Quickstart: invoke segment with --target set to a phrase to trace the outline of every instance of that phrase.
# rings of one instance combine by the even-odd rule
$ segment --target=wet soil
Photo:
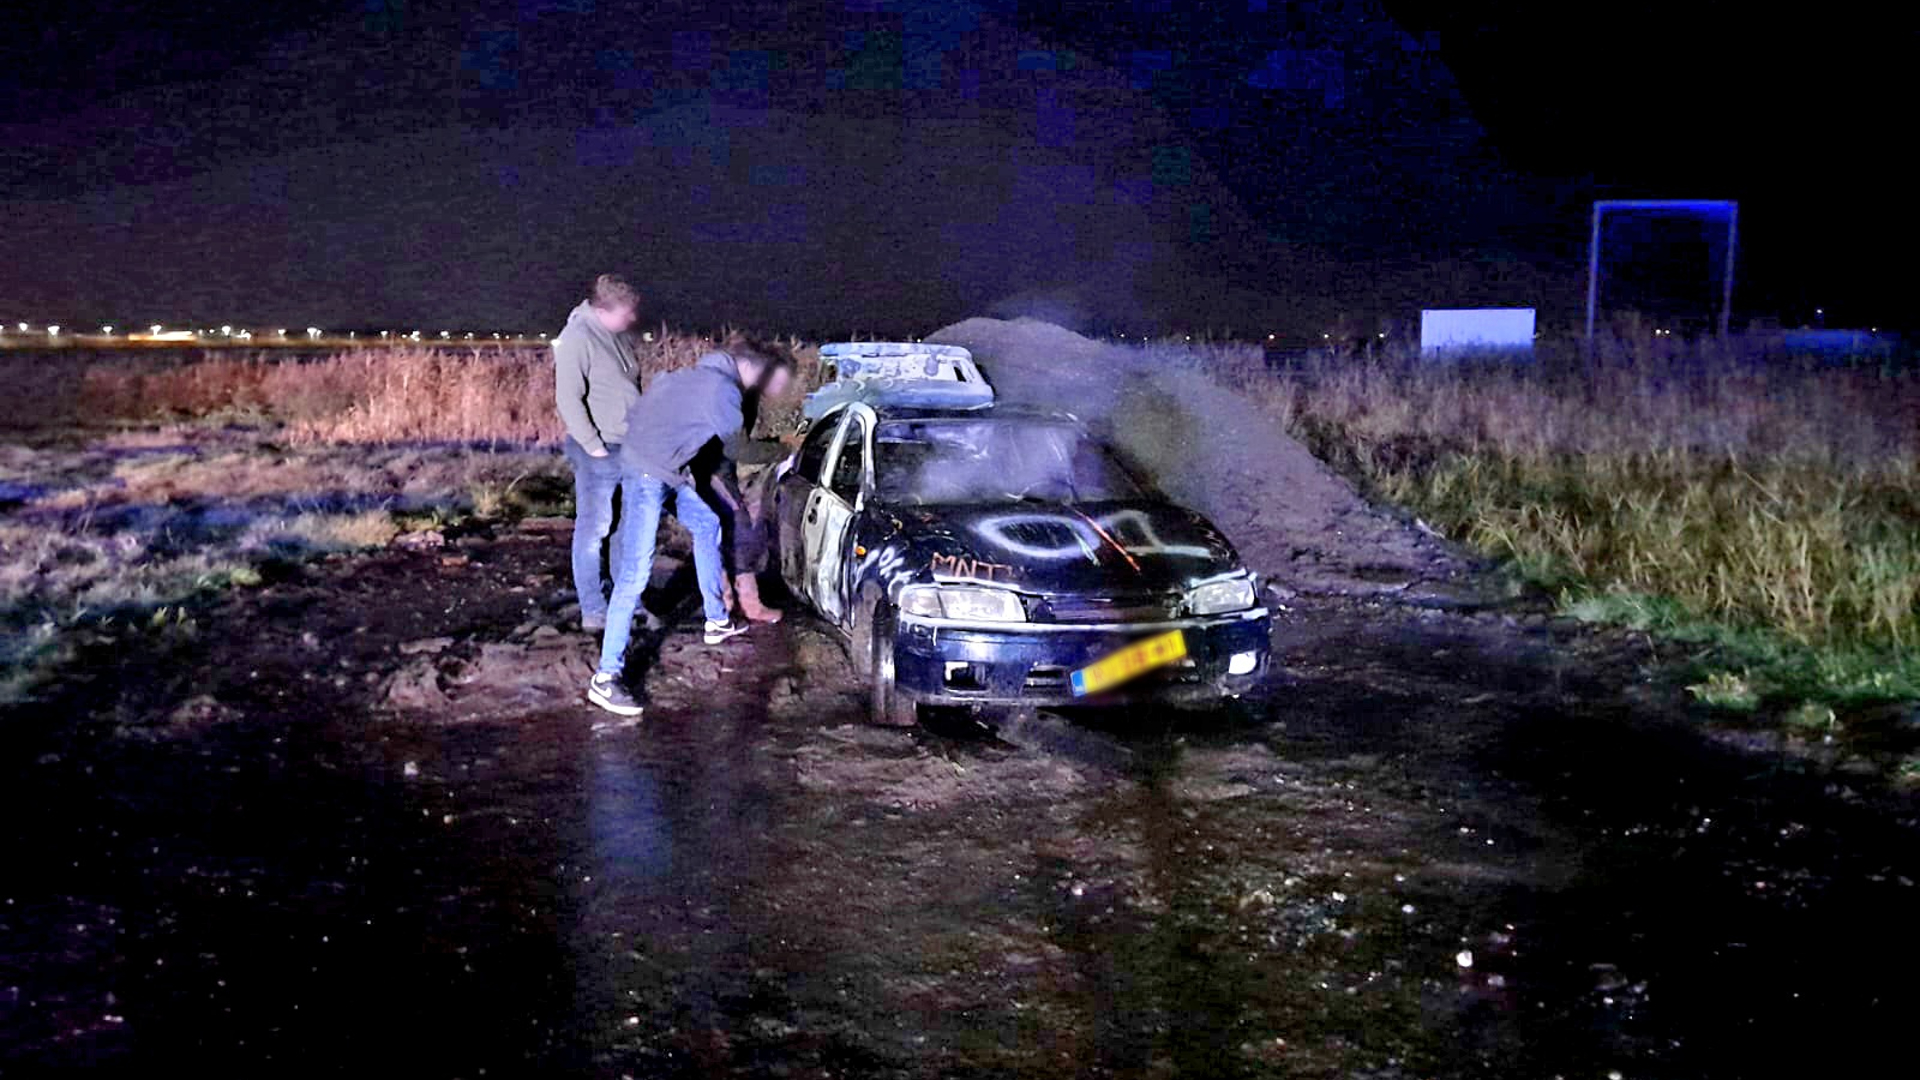
[[[637,664],[652,702],[643,722],[625,725],[577,700],[590,643],[566,624],[565,537],[535,528],[293,569],[193,613],[199,630],[94,641],[48,700],[0,716],[0,796],[8,857],[0,874],[0,1075],[87,1069],[105,1074],[290,1075],[346,1071],[425,1076],[1702,1076],[1845,1075],[1900,1056],[1913,1006],[1920,848],[1913,802],[1874,778],[1704,739],[1645,646],[1556,624],[1329,596],[1291,600],[1274,633],[1281,669],[1259,699],[1227,713],[1020,717],[999,740],[957,717],[909,733],[862,726],[860,691],[834,639],[805,617],[707,648],[683,619],[646,641]]]

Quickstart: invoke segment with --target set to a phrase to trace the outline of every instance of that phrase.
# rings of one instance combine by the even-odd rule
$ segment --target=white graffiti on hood
[[[1177,556],[1205,558],[1217,553],[1208,545],[1171,543],[1161,539],[1149,514],[1132,508],[1113,511],[1097,518],[1081,515],[1027,511],[993,515],[976,521],[974,531],[988,542],[1019,558],[1040,561],[1061,561],[1078,557],[1097,563],[1099,549],[1106,544],[1129,556]],[[1037,543],[1035,538],[1049,535],[1070,538],[1072,543]]]

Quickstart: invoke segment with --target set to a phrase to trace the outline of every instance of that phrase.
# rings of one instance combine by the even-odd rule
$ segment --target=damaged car
[[[861,345],[823,348],[823,358],[839,377],[808,401],[809,426],[797,454],[782,465],[774,493],[779,570],[789,590],[847,636],[855,665],[871,682],[872,714],[877,723],[912,724],[922,706],[1034,707],[1151,702],[1206,705],[1253,690],[1267,670],[1271,619],[1252,576],[1225,537],[1201,515],[1171,503],[1071,414],[996,402],[965,351],[950,346]]]

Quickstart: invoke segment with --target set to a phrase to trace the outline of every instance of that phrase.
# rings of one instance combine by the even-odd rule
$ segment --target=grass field
[[[397,344],[316,357],[210,351],[203,357],[86,363],[71,404],[0,449],[0,615],[0,700],[21,697],[85,635],[190,632],[194,599],[231,587],[252,587],[299,560],[384,546],[410,533],[435,534],[457,524],[517,514],[567,512],[571,478],[555,448],[561,432],[554,409],[552,355],[546,347],[496,346],[454,350]],[[665,333],[639,347],[643,378],[693,363],[712,340]],[[796,348],[803,379],[815,376],[817,352]],[[798,400],[768,415],[769,425],[792,421]]]
[[[1535,367],[1317,359],[1274,377],[1253,370],[1243,352],[1216,361],[1320,455],[1388,501],[1406,507],[1450,537],[1509,561],[1523,577],[1554,592],[1567,612],[1713,646],[1723,669],[1696,688],[1702,700],[1733,706],[1811,704],[1816,708],[1920,697],[1920,380],[1913,371],[1750,358],[1649,337],[1609,339],[1590,363],[1575,349],[1546,350]]]
[[[1821,709],[1920,697],[1920,390],[1914,373],[1755,358],[1715,344],[1692,344],[1631,330],[1607,338],[1592,358],[1570,346],[1545,346],[1534,365],[1428,363],[1327,354],[1272,371],[1256,345],[1171,342],[1149,345],[1157,362],[1205,373],[1256,397],[1287,429],[1377,497],[1405,507],[1451,538],[1508,561],[1517,574],[1554,594],[1566,612],[1706,645],[1699,698],[1725,706]],[[250,463],[244,450],[222,459],[118,465],[148,475],[147,485],[49,495],[75,505],[144,496],[158,501],[232,484],[421,497],[426,488],[467,509],[497,510],[518,476],[556,469],[550,355],[544,348],[485,347],[457,352],[401,345],[297,362],[223,356],[144,372],[121,364],[89,374],[83,389],[89,412],[169,425],[238,419],[267,429],[286,452]],[[712,340],[664,332],[639,348],[644,378],[692,363]],[[14,569],[6,580],[14,598],[61,573]],[[794,345],[805,386],[817,377],[817,350]],[[407,451],[434,465],[373,468]],[[292,500],[282,518],[321,527]],[[13,538],[7,559],[18,563],[21,538]],[[349,448],[384,447],[385,458]]]

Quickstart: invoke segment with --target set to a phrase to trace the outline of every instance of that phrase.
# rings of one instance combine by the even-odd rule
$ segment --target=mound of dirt
[[[972,318],[937,331],[926,340],[969,348],[1002,400],[1068,410],[1097,428],[1143,467],[1172,498],[1206,514],[1228,535],[1251,567],[1280,585],[1300,592],[1362,593],[1405,590],[1439,599],[1458,599],[1468,573],[1462,559],[1414,525],[1371,506],[1250,399],[1199,374],[1165,369],[1140,350],[1098,342],[1042,320]]]

